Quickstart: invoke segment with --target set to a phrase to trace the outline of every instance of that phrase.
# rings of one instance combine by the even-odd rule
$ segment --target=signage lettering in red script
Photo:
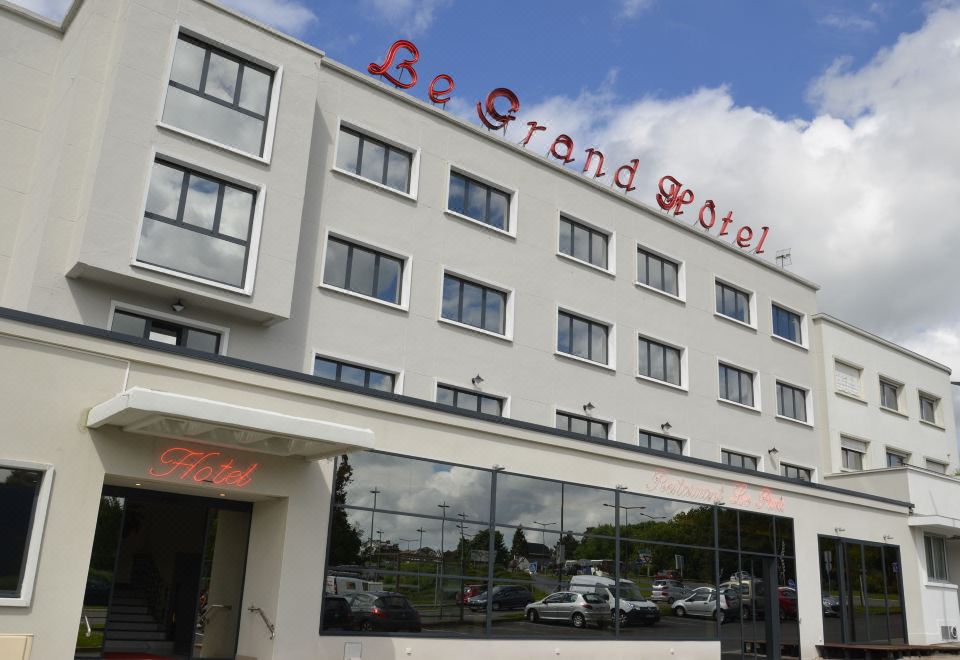
[[[220,451],[198,451],[180,447],[174,447],[164,451],[160,456],[158,464],[146,470],[150,476],[174,478],[184,481],[191,480],[198,483],[211,483],[215,485],[227,485],[243,488],[251,483],[253,474],[259,467],[259,463],[251,463],[245,468],[237,467],[233,457],[223,457]]]
[[[691,204],[696,197],[690,188],[684,188],[682,183],[672,176],[667,175],[660,178],[658,185],[658,192],[655,197],[659,207],[676,217],[684,213],[683,207]],[[711,198],[704,202],[699,211],[697,223],[705,230],[710,230],[715,226],[717,219],[715,202]],[[736,233],[734,241],[739,248],[750,248],[754,235],[754,230],[748,226],[741,226]],[[717,236],[729,235],[728,226],[733,223],[733,211],[728,211],[726,215],[720,219],[720,228]],[[764,252],[763,247],[770,228],[764,225],[753,253],[760,254]]]
[[[405,89],[414,88],[418,79],[416,71],[413,66],[419,59],[419,51],[413,43],[407,40],[397,40],[390,46],[383,64],[370,63],[367,70],[372,74],[382,76],[396,86]],[[409,82],[402,82],[393,76],[389,71],[400,49],[408,51],[412,57],[399,61],[394,68],[401,72],[406,71],[412,76]]]
[[[506,88],[496,88],[490,92],[486,98],[485,107],[478,101],[476,105],[477,113],[482,123],[488,128],[496,130],[506,127],[509,122],[515,120],[520,107],[519,99],[514,92]],[[494,103],[501,98],[506,100],[509,105],[505,113],[501,115]],[[485,117],[484,108],[487,113]]]
[[[752,509],[760,511],[783,512],[785,508],[784,497],[775,495],[771,489],[764,487],[755,495],[748,484],[734,481],[727,500],[727,489],[725,485],[711,486],[692,483],[681,477],[675,477],[662,470],[654,472],[653,478],[647,485],[647,490],[677,497],[703,501],[713,503],[726,502],[733,506]]]

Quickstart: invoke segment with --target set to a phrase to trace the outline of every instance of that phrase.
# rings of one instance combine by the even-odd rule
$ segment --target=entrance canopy
[[[371,449],[374,445],[374,433],[370,430],[195,397],[134,387],[92,408],[87,419],[88,429],[114,425],[132,433],[178,439],[281,456],[293,456],[317,460],[357,450]]]
[[[924,531],[951,537],[952,536],[960,535],[960,519],[938,515],[915,515],[910,517],[908,523],[910,527],[920,528]]]

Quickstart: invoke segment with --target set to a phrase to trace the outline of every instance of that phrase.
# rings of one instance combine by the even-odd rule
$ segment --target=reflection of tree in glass
[[[335,507],[332,514],[329,564],[333,566],[344,564],[358,563],[361,545],[361,537],[360,530],[349,522],[346,512],[340,507],[346,502],[347,492],[347,487],[352,481],[353,471],[347,456],[343,454],[338,462],[334,493]]]
[[[514,532],[511,549],[511,555],[514,557],[526,557],[528,553],[528,542],[522,527]]]

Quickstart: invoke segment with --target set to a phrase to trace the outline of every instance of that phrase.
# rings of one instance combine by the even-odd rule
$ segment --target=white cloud
[[[52,19],[58,21],[62,19],[71,4],[72,0],[11,0],[12,2],[38,14]]]
[[[557,133],[573,136],[578,160],[568,166],[580,172],[585,147],[598,146],[607,156],[607,172],[635,157],[641,161],[634,197],[653,204],[658,177],[671,173],[695,191],[698,200],[715,199],[718,212],[734,211],[735,222],[771,226],[765,252],[768,259],[780,248],[792,247],[793,271],[822,284],[819,308],[897,342],[916,346],[960,372],[960,350],[953,341],[960,336],[960,169],[960,131],[955,130],[960,102],[960,9],[932,9],[923,27],[882,51],[859,70],[839,61],[810,85],[814,116],[808,121],[782,119],[762,109],[739,106],[727,88],[703,88],[677,98],[620,99],[610,94],[607,84],[572,97],[552,97],[533,107],[525,107],[508,137],[517,142],[525,132],[524,122],[535,118],[549,127],[527,147],[543,155]],[[688,212],[680,221],[696,221],[696,214]]]
[[[621,0],[620,5],[620,10],[619,14],[621,18],[632,19],[637,17],[652,6],[654,0]]]
[[[864,31],[874,30],[877,26],[872,20],[852,14],[842,14],[832,13],[819,18],[818,23],[825,26],[843,30]],[[870,7],[873,12],[875,7],[879,8],[879,4]]]
[[[422,34],[428,30],[434,21],[436,11],[453,5],[453,0],[364,0],[369,9],[371,16],[393,25],[409,37],[414,37]]]
[[[220,0],[225,4],[248,16],[292,35],[297,36],[304,34],[311,24],[318,20],[317,15],[305,4],[296,0]]]

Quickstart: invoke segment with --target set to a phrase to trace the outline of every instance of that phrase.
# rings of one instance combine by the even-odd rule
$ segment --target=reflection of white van
[[[326,579],[325,590],[326,594],[341,595],[347,595],[359,592],[378,591],[383,591],[383,583],[364,580],[358,577],[353,576],[333,575],[327,575]]]
[[[648,625],[652,625],[660,620],[660,614],[656,605],[648,600],[644,599],[637,585],[630,580],[620,579],[619,586],[620,626],[630,623],[642,623]],[[571,578],[569,590],[578,593],[595,593],[606,599],[611,607],[611,611],[615,611],[616,603],[616,581],[610,578],[596,575],[578,575]]]

